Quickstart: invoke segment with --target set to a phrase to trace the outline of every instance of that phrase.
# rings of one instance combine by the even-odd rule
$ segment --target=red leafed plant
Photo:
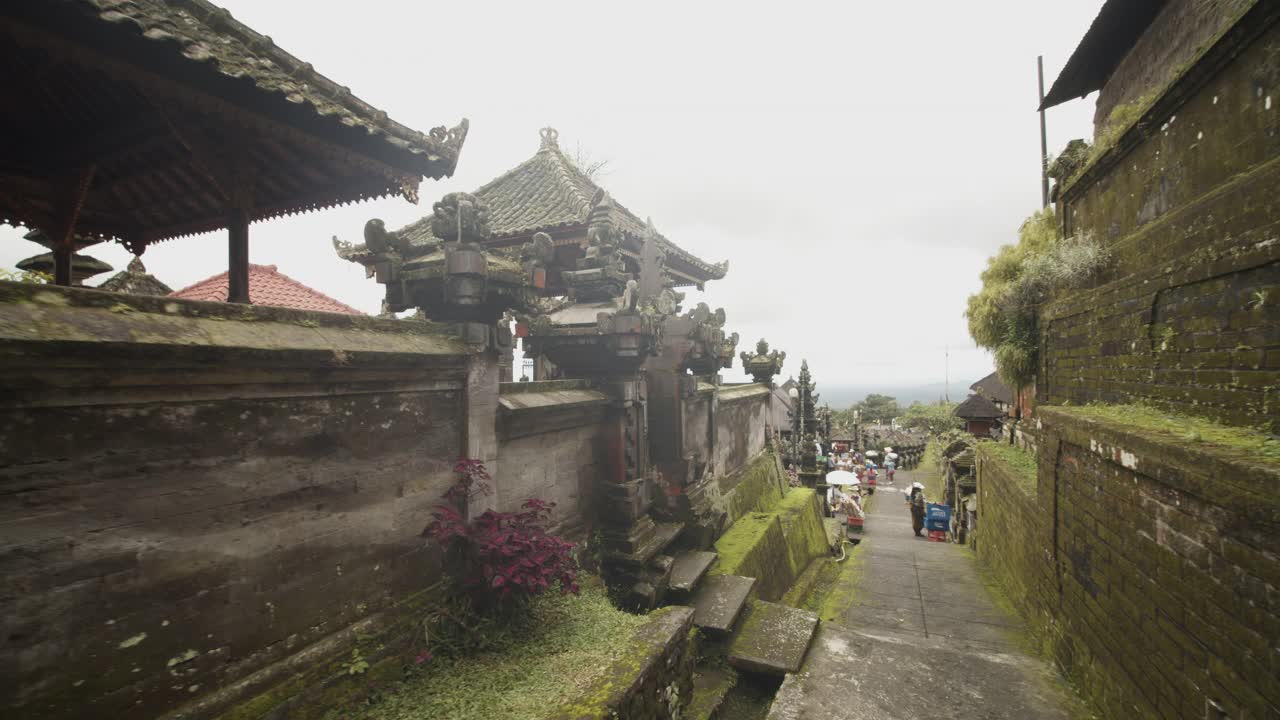
[[[460,478],[444,495],[446,503],[439,505],[425,534],[441,543],[446,549],[453,577],[479,607],[494,609],[536,596],[557,584],[563,593],[578,594],[577,567],[571,553],[573,544],[547,532],[545,527],[555,504],[536,499],[526,500],[518,512],[497,512],[490,509],[469,522],[465,515],[465,503],[469,498],[488,493],[489,474],[479,460],[463,459],[454,467]]]

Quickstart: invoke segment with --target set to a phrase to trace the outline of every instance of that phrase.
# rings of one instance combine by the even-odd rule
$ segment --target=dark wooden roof
[[[113,268],[110,264],[93,257],[76,253],[72,257],[72,272],[78,281],[112,270]],[[42,273],[48,275],[53,275],[55,261],[53,253],[45,253],[19,260],[14,266],[20,270]]]
[[[536,232],[563,233],[568,231],[585,232],[592,199],[600,187],[578,169],[559,147],[555,129],[543,129],[540,148],[533,157],[491,181],[474,192],[488,207],[492,238],[490,243],[499,246],[525,240]],[[692,285],[723,278],[727,271],[727,263],[709,263],[682,249],[659,234],[658,239],[667,256],[666,263],[677,285]],[[630,243],[625,248],[637,254],[647,223],[618,203],[613,202],[614,221]],[[429,215],[397,231],[415,245],[437,242],[431,231]]]
[[[0,157],[0,221],[44,228],[53,225],[69,186],[91,169],[89,187],[76,224],[77,235],[87,238],[118,238],[139,244],[225,227],[228,206],[249,204],[251,219],[258,220],[391,194],[415,200],[420,179],[452,175],[467,129],[465,121],[451,131],[441,127],[425,135],[397,123],[206,0],[17,0],[0,4],[0,70],[6,78],[4,103],[21,111],[4,113],[0,125],[6,149]]]
[[[999,402],[1007,404],[1014,404],[1014,393],[1005,382],[1001,380],[997,372],[992,373],[971,385],[969,389],[995,402]]]
[[[1086,95],[1102,88],[1120,62],[1166,4],[1168,0],[1107,0],[1084,37],[1045,96],[1039,109],[1045,109]]]
[[[1004,417],[1005,413],[1001,411],[988,399],[980,395],[975,394],[970,396],[955,409],[952,413],[958,417],[971,420],[978,419],[994,419]]]

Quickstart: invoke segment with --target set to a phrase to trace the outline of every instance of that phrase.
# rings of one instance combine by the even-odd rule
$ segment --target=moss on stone
[[[1036,493],[1037,483],[1037,468],[1035,455],[1018,447],[1003,443],[995,442],[985,442],[977,444],[976,448],[979,453],[1004,465],[1008,471],[1007,475],[1014,480],[1018,488],[1032,494]]]
[[[1092,420],[1123,424],[1127,430],[1144,434],[1154,439],[1170,441],[1224,451],[1239,460],[1249,461],[1280,469],[1280,438],[1258,429],[1231,426],[1192,416],[1169,412],[1138,404],[1119,405],[1092,405],[1074,408],[1070,412],[1075,416]]]
[[[752,513],[738,520],[714,545],[720,558],[711,573],[741,575],[758,579],[753,593],[766,600],[780,599],[813,559],[827,554],[829,546],[822,520],[821,505],[818,496],[809,488],[792,488],[785,494],[774,511]]]
[[[751,512],[767,512],[773,510],[782,499],[784,484],[778,474],[776,457],[773,453],[766,451],[756,456],[749,464],[738,473],[721,479],[719,483],[723,505],[728,514],[728,519],[731,524]]]
[[[537,719],[554,715],[560,703],[575,691],[586,692],[618,661],[625,660],[634,648],[634,634],[654,616],[637,616],[613,608],[600,584],[587,582],[581,596],[545,595],[533,604],[529,621],[498,646],[486,652],[460,658],[435,658],[419,667],[417,675],[389,687],[374,703],[334,704],[326,718],[404,720],[496,718]],[[634,660],[637,668],[646,656],[641,652]]]
[[[851,552],[843,562],[836,564],[837,569],[834,579],[824,587],[820,586],[822,590],[821,594],[812,599],[807,605],[816,605],[820,621],[841,623],[856,599],[858,590],[863,576],[864,564],[864,552]],[[864,548],[874,540],[866,537],[858,547]]]

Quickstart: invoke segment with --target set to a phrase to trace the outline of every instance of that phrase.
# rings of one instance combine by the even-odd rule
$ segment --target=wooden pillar
[[[96,170],[95,166],[90,165],[81,169],[68,179],[66,188],[62,198],[56,207],[54,221],[56,226],[50,229],[54,260],[54,284],[62,286],[72,286],[72,263],[75,247],[75,233],[78,217],[84,204],[86,196]]]
[[[249,263],[248,240],[249,215],[246,209],[233,209],[228,215],[229,258],[227,302],[248,304],[251,302],[249,294]]]
[[[74,245],[59,243],[53,248],[54,264],[54,285],[67,286],[72,285],[72,260],[74,252]]]

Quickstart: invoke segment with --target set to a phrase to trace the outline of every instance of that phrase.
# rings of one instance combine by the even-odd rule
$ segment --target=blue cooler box
[[[949,505],[943,504],[928,503],[926,506],[926,514],[925,523],[926,529],[931,530],[947,531],[950,529],[951,509]]]

